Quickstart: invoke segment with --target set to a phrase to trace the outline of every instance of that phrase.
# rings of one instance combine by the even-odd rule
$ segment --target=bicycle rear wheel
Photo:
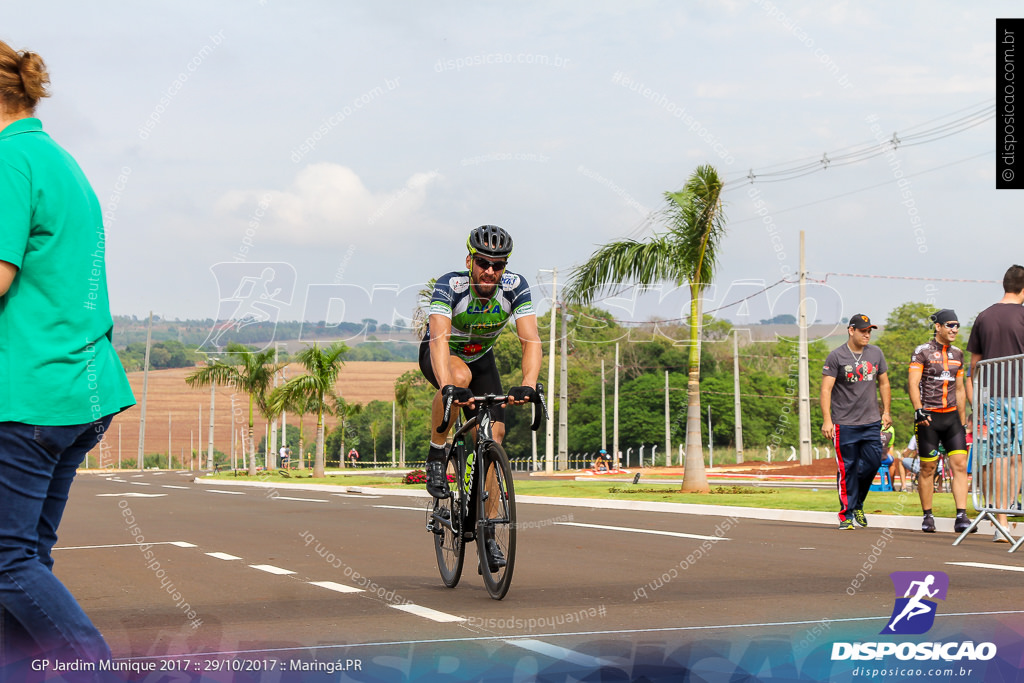
[[[463,483],[464,477],[461,471],[460,459],[454,447],[449,450],[446,466],[451,494],[447,499],[433,499],[429,515],[428,523],[433,532],[437,564],[444,584],[450,588],[454,588],[460,580],[464,562],[465,546],[462,511],[466,505],[466,496]]]
[[[479,563],[485,586],[492,598],[499,600],[505,596],[510,586],[515,562],[516,542],[516,512],[514,486],[507,456],[503,448],[495,442],[488,442],[480,456],[481,475],[478,481],[477,510],[478,528],[477,539]],[[488,545],[491,540],[496,544],[497,553],[488,553]]]

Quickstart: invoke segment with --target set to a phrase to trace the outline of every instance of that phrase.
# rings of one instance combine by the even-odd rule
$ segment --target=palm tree
[[[317,440],[313,476],[321,478],[325,476],[324,436],[324,413],[329,411],[328,401],[334,401],[336,397],[335,385],[343,362],[342,357],[349,349],[344,343],[337,343],[323,350],[315,343],[298,354],[296,358],[304,367],[307,373],[288,380],[274,392],[274,406],[295,402],[304,403],[307,410],[315,410],[317,414]]]
[[[219,358],[208,362],[206,366],[197,370],[184,379],[190,387],[205,387],[213,384],[235,388],[245,392],[249,397],[248,438],[250,456],[248,470],[250,476],[256,476],[256,466],[254,434],[254,413],[257,408],[265,417],[268,411],[266,401],[268,388],[279,367],[271,362],[273,350],[254,352],[240,344],[231,343],[226,348],[228,362]]]
[[[424,383],[423,375],[417,371],[410,371],[399,377],[395,382],[395,401],[397,409],[400,434],[400,466],[405,467],[406,426],[408,421],[410,404],[412,397],[411,393],[414,387]]]
[[[341,397],[336,397],[333,410],[330,412],[341,419],[340,430],[341,428],[340,449],[340,467],[344,468],[347,454],[345,450],[347,427],[349,419],[359,415],[364,407],[360,404],[347,402]]]
[[[296,417],[298,422],[298,447],[297,451],[300,463],[300,468],[305,468],[304,443],[304,428],[303,419],[304,415],[313,410],[312,402],[308,396],[299,394],[282,392],[283,386],[279,386],[272,391],[267,401],[269,416],[274,419],[280,416],[283,411],[287,411]],[[287,433],[282,433],[282,447],[287,444]]]
[[[705,492],[709,491],[703,458],[701,428],[700,387],[701,330],[702,324],[701,295],[713,278],[719,245],[725,231],[721,197],[723,183],[713,167],[703,164],[696,169],[680,192],[665,192],[667,206],[659,215],[668,232],[654,235],[646,241],[624,240],[607,244],[599,248],[586,263],[575,270],[564,296],[572,303],[588,303],[603,289],[619,282],[633,281],[644,286],[668,280],[679,287],[688,282],[690,290],[690,338],[686,452],[682,491]]]

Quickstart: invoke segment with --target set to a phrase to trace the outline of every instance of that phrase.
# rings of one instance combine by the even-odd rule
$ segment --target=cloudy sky
[[[716,313],[740,322],[796,311],[791,280],[799,268],[799,233],[805,230],[807,269],[814,280],[812,317],[831,322],[861,311],[880,321],[900,302],[930,300],[969,319],[1000,296],[1005,267],[1022,260],[1020,230],[1024,193],[995,190],[995,17],[1013,14],[1011,2],[831,2],[748,0],[676,2],[285,2],[281,0],[72,3],[40,0],[5,13],[0,39],[41,53],[51,70],[53,96],[36,111],[48,131],[80,160],[105,208],[112,308],[118,314],[207,319],[234,309],[243,284],[273,274],[265,304],[283,319],[390,320],[410,314],[415,291],[429,278],[463,265],[468,229],[487,222],[508,228],[517,242],[512,267],[536,285],[546,311],[553,267],[561,281],[602,242],[650,235],[659,225],[648,218],[699,164],[712,164],[727,180],[728,231],[707,310],[753,297]],[[689,296],[666,288],[635,303],[628,293],[601,303],[623,321],[686,315]]]

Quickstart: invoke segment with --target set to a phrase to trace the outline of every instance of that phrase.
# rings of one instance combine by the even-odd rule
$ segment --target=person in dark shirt
[[[839,530],[852,530],[854,519],[862,528],[868,525],[863,508],[864,500],[879,469],[882,458],[881,429],[891,426],[890,407],[891,397],[886,362],[881,349],[869,343],[872,329],[877,329],[864,314],[856,314],[849,319],[848,342],[833,350],[824,363],[820,400],[823,417],[822,433],[834,442],[838,467],[837,482],[840,506]],[[880,413],[876,392],[880,394],[883,406]]]
[[[988,428],[987,448],[979,451],[977,476],[982,475],[982,483],[994,487],[993,502],[998,509],[1007,509],[1010,496],[1016,497],[1020,487],[1020,480],[1024,402],[1024,389],[1021,385],[1021,378],[1012,376],[1001,378],[998,372],[979,381],[978,362],[988,359],[1024,355],[1024,267],[1014,264],[1006,271],[1003,281],[1004,297],[998,302],[988,307],[977,316],[966,349],[971,353],[970,374],[967,381],[967,395],[969,400],[974,401],[973,383],[978,380],[982,390],[988,393],[980,398],[983,419]],[[996,521],[1005,528],[1007,521],[1006,514],[997,514]],[[985,467],[994,466],[992,479],[987,479],[983,474]],[[997,531],[994,541],[1007,540]]]

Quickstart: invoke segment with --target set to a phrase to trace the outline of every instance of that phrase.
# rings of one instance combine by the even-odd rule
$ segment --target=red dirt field
[[[210,389],[192,389],[183,380],[195,368],[180,368],[150,372],[148,380],[148,398],[146,410],[145,452],[167,454],[169,431],[171,451],[177,461],[191,449],[206,452],[208,440]],[[343,365],[336,388],[347,401],[364,404],[372,400],[392,401],[395,381],[401,374],[419,367],[414,362],[350,362]],[[95,458],[100,455],[100,467],[117,467],[119,451],[123,458],[137,458],[141,412],[140,404],[115,417],[102,446],[90,453],[90,466],[96,466]],[[227,454],[232,450],[229,435],[231,429],[232,391],[218,387],[214,403],[214,448]],[[241,392],[234,392],[235,433],[248,421],[248,396]],[[143,372],[128,373],[129,380],[137,400],[141,405]],[[315,437],[316,415],[305,415],[303,421],[307,440]],[[265,432],[266,420],[256,413],[255,427],[257,443]],[[297,426],[296,416],[287,415],[287,425]],[[328,429],[336,425],[337,419],[327,418]],[[288,377],[295,377],[296,371],[291,368]]]

